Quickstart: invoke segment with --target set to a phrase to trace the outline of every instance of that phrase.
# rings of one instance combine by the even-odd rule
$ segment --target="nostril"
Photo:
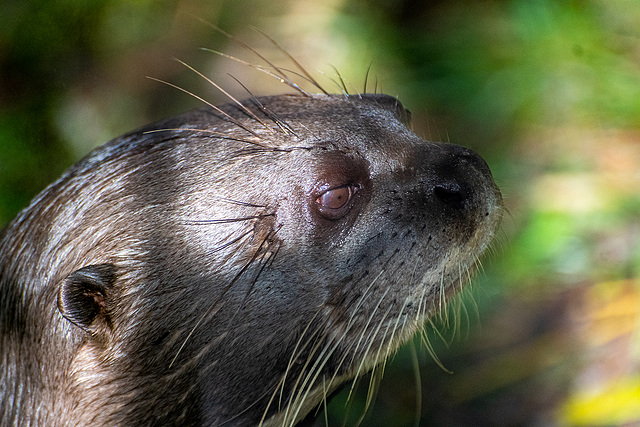
[[[465,201],[467,198],[467,194],[457,182],[453,181],[451,182],[446,182],[439,184],[434,187],[434,193],[437,198],[442,202],[447,205],[457,209],[464,207]]]

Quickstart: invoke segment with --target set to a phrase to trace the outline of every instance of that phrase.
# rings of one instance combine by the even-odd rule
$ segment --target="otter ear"
[[[93,335],[104,325],[111,327],[109,303],[116,278],[116,267],[112,264],[99,264],[87,266],[75,271],[65,278],[58,293],[58,307],[62,315],[73,324]]]

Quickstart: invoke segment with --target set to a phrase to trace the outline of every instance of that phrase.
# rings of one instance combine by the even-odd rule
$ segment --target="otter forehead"
[[[292,95],[284,95],[260,97],[258,99],[261,104],[275,112],[284,119],[302,122],[306,121],[315,122],[327,121],[327,113],[335,114],[331,121],[337,123],[342,123],[348,126],[355,124],[344,117],[360,116],[364,119],[368,118],[387,120],[391,117],[405,124],[409,122],[410,114],[397,99],[388,95],[380,94],[345,95],[327,94],[314,94],[307,96],[294,94]]]
[[[261,100],[265,107],[272,110],[283,121],[290,124],[298,139],[292,137],[282,142],[284,146],[295,146],[301,142],[323,149],[333,149],[348,153],[354,153],[371,161],[374,167],[402,167],[405,158],[411,156],[416,144],[420,144],[424,141],[408,129],[410,114],[396,99],[387,95],[353,95],[349,96],[316,94],[309,102],[299,95],[268,97]]]

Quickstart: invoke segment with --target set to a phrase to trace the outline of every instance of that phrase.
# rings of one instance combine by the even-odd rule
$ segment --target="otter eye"
[[[330,189],[321,194],[316,200],[319,211],[321,215],[328,219],[338,219],[347,214],[350,209],[352,199],[358,188],[350,185],[346,185],[344,186]]]
[[[345,186],[326,191],[319,197],[317,201],[323,208],[330,209],[339,209],[345,205],[349,201],[352,196],[352,191],[351,187]]]

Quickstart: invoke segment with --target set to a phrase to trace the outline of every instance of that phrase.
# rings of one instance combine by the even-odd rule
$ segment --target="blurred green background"
[[[434,352],[451,374],[440,368],[419,338],[387,363],[375,402],[362,421],[363,426],[618,425],[640,422],[640,24],[640,2],[633,0],[544,1],[292,0],[284,1],[126,0],[2,0],[0,34],[0,227],[6,224],[33,196],[94,147],[141,125],[200,105],[196,99],[145,77],[150,76],[181,86],[213,102],[225,102],[224,96],[171,58],[177,57],[198,69],[240,98],[247,94],[228,74],[234,75],[256,94],[289,92],[288,88],[248,67],[198,48],[205,47],[261,64],[261,60],[224,37],[199,19],[219,26],[286,68],[294,66],[253,28],[259,28],[277,40],[331,91],[340,92],[336,68],[352,93],[362,91],[369,65],[368,88],[396,95],[413,113],[415,131],[428,139],[449,141],[474,148],[489,162],[509,208],[497,242],[470,290],[441,320],[426,328]],[[345,402],[349,389],[329,404],[329,425],[354,425],[363,414],[369,379],[364,378],[350,404]]]

